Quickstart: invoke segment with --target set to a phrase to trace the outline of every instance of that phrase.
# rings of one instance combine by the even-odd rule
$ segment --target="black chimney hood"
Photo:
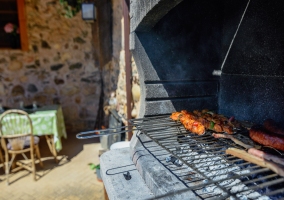
[[[154,115],[167,114],[177,110],[185,109],[190,110],[207,108],[229,116],[234,116],[240,120],[246,120],[257,123],[262,123],[265,118],[272,118],[279,122],[284,123],[284,67],[284,34],[284,1],[278,0],[273,1],[265,0],[176,0],[154,0],[152,1],[132,1],[131,20],[131,38],[130,45],[140,76],[140,84],[142,89],[140,117]],[[216,75],[216,71],[221,73]],[[142,5],[144,9],[140,9]]]

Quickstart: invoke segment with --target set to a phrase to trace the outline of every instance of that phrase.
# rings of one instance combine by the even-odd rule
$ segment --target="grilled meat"
[[[198,134],[202,134],[205,132],[202,132],[204,126],[204,131],[207,130],[212,130],[218,132],[227,132],[228,134],[232,134],[233,132],[233,124],[229,121],[230,120],[222,115],[219,115],[215,113],[211,112],[206,109],[205,109],[201,111],[195,110],[191,113],[185,110],[183,110],[180,112],[175,112],[169,117],[172,119],[176,121],[180,121],[185,127],[187,130],[194,131]],[[193,126],[194,122],[198,122],[198,125]]]
[[[277,134],[282,135],[284,136],[284,132],[283,128],[280,127],[274,120],[270,119],[266,119],[263,124],[264,128],[269,131]]]
[[[231,134],[233,133],[233,127],[228,125],[223,125],[222,127],[224,132]]]
[[[180,117],[182,114],[181,112],[176,112],[172,113],[173,114],[169,117],[173,120],[176,121],[178,121]]]
[[[184,110],[180,112],[182,113],[182,114],[180,118],[180,122],[184,125],[185,128],[193,133],[195,133],[199,135],[201,135],[205,133],[205,127],[198,121],[197,120],[198,118],[191,113],[188,112]]]
[[[205,133],[205,128],[202,123],[201,123],[197,121],[197,117],[193,115],[193,114],[186,111],[187,110],[183,110],[180,112],[175,112],[169,117],[172,119],[178,121],[178,120],[183,124],[185,128],[191,132],[196,134],[201,135]]]
[[[264,128],[265,127],[258,125],[254,125],[256,126],[252,126],[249,132],[249,135],[252,140],[262,145],[272,147],[279,150],[284,151],[284,136],[274,133],[270,132]]]
[[[213,127],[214,131],[219,132],[223,132],[223,130],[221,126],[221,125],[216,123],[215,125],[214,123],[214,129]]]

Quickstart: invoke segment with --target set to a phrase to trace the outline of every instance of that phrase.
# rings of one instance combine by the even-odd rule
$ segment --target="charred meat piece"
[[[222,127],[218,124],[216,124],[215,123],[214,128],[213,130],[217,132],[223,132],[223,131]]]
[[[180,120],[180,121],[184,126],[187,122],[187,121],[192,119],[191,115],[187,114],[182,114],[179,120]]]
[[[206,116],[205,119],[209,121],[212,121],[212,116]]]
[[[203,124],[196,120],[199,118],[197,117],[191,113],[188,112],[184,110],[180,111],[182,112],[175,112],[169,117],[174,120],[178,120],[183,124],[185,128],[191,132],[196,134],[201,135],[205,133],[205,128]]]
[[[189,112],[185,110],[181,110],[181,113],[184,114],[189,114]]]
[[[182,114],[181,112],[175,112],[171,114],[170,118],[175,121],[178,121],[180,117]]]
[[[202,116],[202,112],[198,111],[199,110],[195,110],[194,109],[193,114],[199,117]]]
[[[189,119],[189,120],[186,121],[186,124],[184,124],[185,128],[191,132],[196,134],[201,135],[205,133],[205,127],[200,123],[194,120]]]
[[[233,127],[232,127],[228,125],[224,125],[223,127],[223,131],[229,134],[233,134]]]
[[[252,126],[249,132],[249,135],[252,140],[262,145],[272,147],[279,150],[284,151],[284,136],[267,131],[264,127],[259,125],[254,125],[256,126]]]
[[[205,132],[205,127],[200,122],[194,121],[192,127],[191,131],[194,133],[198,134],[199,135],[203,135]]]
[[[210,111],[207,109],[203,109],[201,112],[204,114]]]
[[[284,136],[284,129],[277,124],[274,120],[270,119],[266,119],[263,124],[264,128],[269,131],[277,134],[282,135]]]
[[[210,122],[207,120],[201,117],[200,117],[196,120],[199,122],[206,128],[204,129],[209,129],[210,125]]]

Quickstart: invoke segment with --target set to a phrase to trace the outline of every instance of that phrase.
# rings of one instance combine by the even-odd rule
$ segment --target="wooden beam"
[[[19,24],[19,28],[21,43],[21,49],[24,51],[28,51],[29,49],[28,39],[27,28],[26,12],[25,1],[23,0],[17,0],[18,16]]]
[[[132,118],[131,115],[131,110],[132,94],[131,90],[132,84],[131,80],[132,78],[131,61],[131,57],[129,48],[129,44],[130,26],[130,20],[129,13],[128,0],[122,0],[123,2],[123,6],[124,26],[124,44],[125,56],[125,60],[126,80],[126,87],[127,107],[127,120],[129,120]],[[130,130],[128,133],[128,140],[130,141],[133,135],[132,131]],[[130,126],[129,129],[131,129]]]

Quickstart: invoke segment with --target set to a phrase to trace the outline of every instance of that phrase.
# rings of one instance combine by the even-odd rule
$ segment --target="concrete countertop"
[[[110,200],[116,200],[135,199],[139,200],[144,199],[154,198],[154,196],[143,180],[130,157],[130,151],[129,147],[126,148],[116,149],[108,151],[102,154],[100,158],[101,174],[108,196]],[[131,180],[126,180],[123,174],[127,174],[125,173],[129,172],[131,176]]]

